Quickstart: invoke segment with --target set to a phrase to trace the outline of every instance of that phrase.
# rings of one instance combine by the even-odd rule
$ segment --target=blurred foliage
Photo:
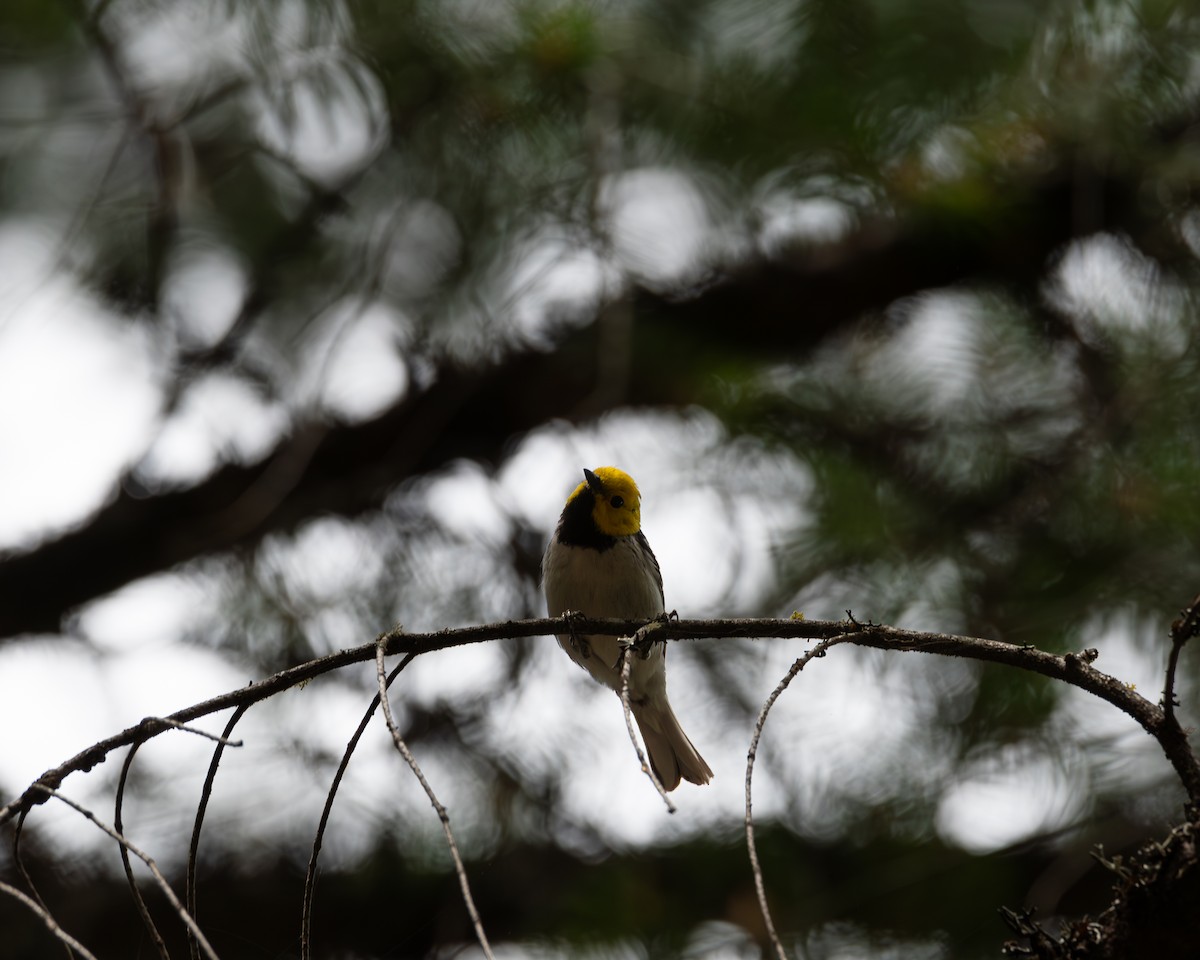
[[[1200,352],[1197,348],[1200,16],[1188,3],[985,0],[505,0],[9,3],[0,9],[0,226],[42,249],[43,282],[65,277],[151,341],[164,384],[160,432],[123,482],[124,501],[156,499],[255,460],[229,438],[197,476],[175,477],[153,451],[204,384],[225,376],[286,421],[274,437],[379,443],[351,429],[454,379],[495,385],[494,420],[445,427],[471,394],[452,395],[378,448],[378,465],[300,485],[286,521],[229,519],[240,498],[147,525],[218,531],[193,555],[160,554],[131,528],[116,534],[155,571],[182,560],[215,600],[190,637],[258,677],[403,623],[414,629],[534,615],[545,522],[515,500],[537,440],[630,447],[634,414],[660,456],[661,488],[699,497],[702,523],[729,530],[727,584],[703,612],[865,617],[1068,650],[1116,636],[1158,665],[1167,623],[1200,585]],[[807,956],[990,956],[1002,936],[992,911],[1029,895],[1047,910],[1087,909],[1081,851],[1100,835],[1134,842],[1179,806],[1162,770],[1131,773],[1102,729],[1085,752],[1060,739],[1072,715],[1053,685],[1003,672],[854,660],[862,677],[901,687],[904,714],[918,717],[891,759],[823,757],[821,798],[784,749],[766,755],[764,773],[789,796],[759,840],[778,923]],[[617,854],[595,824],[571,821],[560,767],[519,757],[494,718],[541,670],[530,643],[504,648],[491,686],[458,701],[418,690],[405,705],[407,734],[467,770],[460,800],[492,858],[475,865],[483,914],[493,937],[539,951],[655,956],[755,955],[762,936],[734,823]],[[394,822],[359,862],[322,880],[331,955],[431,956],[466,938],[454,885]],[[1070,824],[991,855],[964,854],[936,823],[944,797],[1016,743],[1059,765],[1075,796]],[[744,731],[790,658],[766,663],[762,644],[694,650],[697,685],[730,731]],[[323,388],[341,347],[371,318],[382,330],[371,349],[396,361],[373,409],[340,407]],[[250,880],[240,897],[298,888],[293,867],[247,861],[220,868]],[[361,932],[399,902],[419,929],[368,943]],[[44,869],[70,900],[84,868],[43,849]],[[276,918],[299,903],[296,894],[245,914]],[[468,519],[451,518],[437,492],[450,483]],[[286,932],[260,933],[270,952],[288,948]],[[371,677],[341,680],[369,697]]]

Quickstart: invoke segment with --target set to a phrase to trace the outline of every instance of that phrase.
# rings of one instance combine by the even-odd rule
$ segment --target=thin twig
[[[640,628],[628,642],[620,643],[619,663],[621,684],[620,695],[627,731],[642,770],[647,775],[666,806],[669,813],[676,813],[676,808],[668,796],[653,766],[644,754],[634,730],[629,691],[630,676],[632,659],[631,650],[636,654],[635,647],[645,640],[648,629],[652,627],[656,620]]]
[[[495,960],[470,890],[467,874],[450,826],[448,813],[440,803],[400,733],[393,719],[388,698],[385,671],[385,655],[386,639],[382,636],[376,643],[376,667],[380,700],[389,732],[396,747],[418,780],[438,815],[456,870],[464,902],[472,921],[476,937],[487,960]]]
[[[73,956],[72,950],[76,951],[87,960],[98,960],[82,943],[69,934],[56,922],[51,914],[37,901],[17,888],[0,880],[0,891],[16,899],[42,920],[48,931],[56,937],[66,948],[69,956]]]
[[[764,703],[755,724],[748,754],[745,781],[745,827],[747,847],[759,906],[768,935],[780,960],[789,960],[774,925],[767,900],[763,875],[757,852],[752,811],[752,777],[759,743],[768,714],[776,701],[795,677],[811,659],[823,656],[830,646],[853,640],[854,634],[845,634],[828,638],[821,642],[795,662]]]
[[[22,810],[15,825],[13,840],[13,859],[18,871],[30,894],[46,915],[50,916],[49,908],[36,886],[25,864],[22,852],[22,840],[24,833],[24,826],[29,810]],[[70,943],[62,939],[62,945],[69,960],[74,960],[74,955]]]
[[[160,724],[164,726],[214,741],[222,747],[230,746],[235,747],[241,747],[245,744],[240,740],[235,741],[228,738],[228,734],[233,726],[228,726],[223,734],[218,735],[202,729],[188,725],[168,717],[150,717],[143,720],[143,724],[150,725]]]
[[[199,824],[203,817],[217,761],[226,746],[242,746],[242,741],[231,741],[228,736],[237,720],[247,708],[242,706],[235,714],[221,736],[168,718],[150,717],[144,718],[141,725],[148,731],[164,727],[177,730],[213,740],[217,743],[216,754],[205,783],[205,789],[198,807],[189,855],[185,893],[188,913],[195,918],[194,888],[195,854],[197,848]],[[162,960],[169,960],[169,952],[136,882],[126,845],[119,844],[120,855],[132,898],[144,925]],[[144,740],[133,742],[122,767],[117,786],[114,808],[114,827],[118,834],[124,834],[122,814],[123,803],[128,776],[134,757]],[[193,957],[198,957],[198,948],[189,928],[188,932],[189,948]]]
[[[216,772],[225,747],[229,745],[242,746],[242,741],[231,741],[229,737],[238,722],[249,708],[250,704],[244,704],[237,708],[228,721],[221,736],[216,738],[217,744],[211,759],[198,803],[191,836],[186,870],[185,893],[187,910],[193,918],[197,918],[196,876],[200,833],[211,794]],[[195,960],[199,959],[199,945],[189,931],[189,955]]]
[[[302,906],[300,960],[311,960],[311,926],[317,866],[324,835],[338,789],[351,758],[364,732],[380,703],[380,696],[377,692],[348,743],[329,789],[314,838],[312,851],[306,872]],[[415,654],[409,653],[387,676],[385,686],[389,688],[396,677],[414,658]]]
[[[167,899],[185,924],[193,933],[209,960],[219,960],[218,956],[199,927],[180,902],[168,882],[159,869],[154,859],[142,851],[124,836],[95,816],[91,811],[57,791],[36,783],[36,789],[63,802],[82,815],[144,862],[159,885]]]
[[[142,896],[134,876],[127,845],[119,842],[119,851],[131,895],[144,926],[162,960],[170,960],[169,952]],[[115,797],[114,808],[114,829],[117,834],[123,835],[122,808],[128,774],[141,742],[136,742],[131,747],[122,766]]]

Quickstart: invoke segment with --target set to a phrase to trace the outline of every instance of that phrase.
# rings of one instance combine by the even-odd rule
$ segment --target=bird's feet
[[[587,639],[578,632],[577,625],[587,617],[580,611],[566,611],[562,616],[566,620],[570,646],[578,654],[580,659],[589,659],[592,655],[591,646]]]
[[[679,619],[676,611],[661,613],[643,625],[634,635],[629,644],[642,660],[648,659],[655,644],[660,643],[665,644],[666,640],[665,629],[668,624]]]

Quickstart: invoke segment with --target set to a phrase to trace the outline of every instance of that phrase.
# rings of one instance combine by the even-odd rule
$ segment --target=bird
[[[665,601],[660,568],[641,526],[641,493],[630,475],[614,466],[583,470],[584,479],[568,498],[542,560],[542,585],[549,615],[556,618],[569,612],[591,617],[648,620],[665,614]],[[629,674],[629,707],[642,735],[653,771],[664,790],[673,791],[683,779],[698,785],[708,784],[714,774],[683,730],[667,698],[665,643],[654,643],[646,655],[632,658]],[[614,636],[569,634],[557,634],[558,642],[574,662],[586,670],[596,680],[621,694],[620,639]]]

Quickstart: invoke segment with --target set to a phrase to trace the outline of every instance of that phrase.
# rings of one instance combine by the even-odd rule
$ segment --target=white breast
[[[549,615],[558,616],[569,611],[596,617],[647,619],[664,612],[664,600],[649,558],[636,538],[621,538],[611,549],[600,551],[551,542],[543,561],[543,584]],[[559,642],[576,663],[588,670],[595,679],[619,692],[620,678],[616,668],[619,652],[617,638],[594,635],[583,636],[581,645],[573,643],[570,635],[558,635]],[[665,665],[664,646],[655,644],[647,660],[635,660],[631,668],[630,694],[635,701],[661,691],[665,697]]]

